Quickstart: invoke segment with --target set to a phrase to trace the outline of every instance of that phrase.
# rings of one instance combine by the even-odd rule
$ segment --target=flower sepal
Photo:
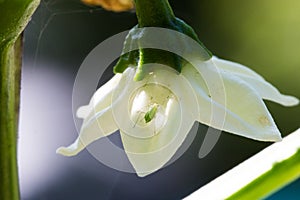
[[[188,36],[196,42],[201,48],[194,52],[190,50],[190,43],[184,38],[166,31],[162,34],[163,28],[158,28],[156,33],[158,37],[163,36],[160,41],[161,41],[161,50],[159,47],[156,49],[151,48],[147,48],[147,46],[152,46],[154,42],[149,40],[149,28],[140,28],[138,25],[131,29],[126,38],[124,45],[122,54],[119,59],[114,69],[114,73],[122,73],[130,66],[137,66],[137,71],[134,80],[139,81],[143,79],[146,74],[150,73],[149,69],[144,68],[145,64],[156,63],[168,66],[174,69],[179,73],[181,73],[182,67],[186,65],[187,61],[178,55],[174,53],[163,50],[162,46],[180,46],[182,50],[190,53],[193,52],[198,59],[204,61],[209,60],[212,56],[211,52],[206,48],[198,38],[196,34],[192,28],[183,21],[175,17],[175,21],[166,29],[174,30],[184,34]],[[150,33],[153,34],[153,28]]]
[[[142,80],[145,75],[149,73],[149,70],[145,69],[144,64],[155,63],[166,65],[174,69],[181,74],[182,67],[188,62],[186,60],[172,52],[162,50],[159,48],[154,49],[152,48],[145,48],[145,44],[150,43],[145,36],[147,33],[147,29],[142,29],[146,27],[155,27],[164,28],[177,31],[186,35],[194,40],[202,47],[201,52],[196,52],[198,59],[204,61],[208,60],[212,57],[212,53],[207,49],[199,39],[193,28],[180,19],[175,17],[173,12],[168,2],[169,1],[153,1],[135,0],[138,20],[138,25],[131,29],[126,38],[122,55],[114,68],[114,73],[123,73],[128,66],[137,66],[137,72],[134,79],[138,81]],[[183,37],[178,38],[172,34],[168,34],[164,33],[165,37],[161,39],[158,35],[160,41],[169,46],[175,45],[188,50],[190,46]],[[138,47],[138,49],[131,48],[133,47]],[[161,29],[158,29],[158,34]]]

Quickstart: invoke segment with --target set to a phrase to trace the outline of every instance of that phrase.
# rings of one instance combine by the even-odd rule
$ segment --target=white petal
[[[198,62],[194,69],[189,65],[184,68],[182,73],[185,75],[193,86],[198,98],[198,102],[200,107],[200,111],[198,119],[200,122],[220,130],[224,130],[239,135],[258,140],[267,141],[277,141],[281,139],[280,133],[275,124],[263,101],[255,90],[244,81],[236,76],[226,72],[218,70],[211,61],[204,62]],[[205,83],[208,83],[207,87],[208,89],[200,87],[203,83],[203,79]],[[221,80],[213,80],[216,74],[220,76]],[[205,78],[204,78],[199,74],[205,74]],[[200,73],[196,74],[195,68]],[[218,95],[222,93],[223,91],[225,95]]]
[[[95,114],[92,118],[87,121],[84,122],[81,128],[81,130],[79,136],[74,143],[67,147],[60,147],[56,152],[65,156],[72,156],[77,154],[81,151],[88,145],[94,141],[110,134],[118,130],[118,128],[114,120],[111,107],[109,107]]]
[[[88,145],[94,141],[100,138],[108,135],[114,132],[118,129],[113,118],[111,106],[112,104],[112,95],[114,90],[118,84],[122,76],[121,74],[116,74],[115,76],[97,90],[91,99],[89,105],[84,106],[80,107],[77,111],[77,116],[84,119],[79,136],[74,143],[67,147],[61,147],[57,149],[57,153],[67,156],[72,156],[77,154],[81,151]]]
[[[77,111],[77,117],[82,118],[86,118],[95,114],[95,112],[98,112],[105,108],[106,108],[111,105],[112,101],[111,99],[113,91],[118,84],[122,76],[121,74],[116,74],[106,83],[99,88],[93,95],[90,101],[89,105],[84,106],[80,107]]]
[[[197,108],[197,100],[192,91],[192,89],[187,81],[182,75],[178,75],[175,71],[167,69],[159,68],[159,70],[154,70],[153,74],[148,76],[144,80],[137,82],[132,81],[136,70],[128,68],[124,73],[124,77],[127,76],[128,80],[128,84],[119,84],[126,87],[121,88],[116,88],[116,98],[123,97],[119,104],[114,106],[115,112],[120,114],[116,118],[116,122],[120,128],[123,145],[126,153],[131,163],[139,176],[143,177],[158,170],[168,162],[182,144],[193,124],[196,118]],[[144,86],[142,85],[156,83],[168,88],[175,94],[177,100],[170,101],[167,111],[168,118],[163,128],[159,132],[155,132],[151,126],[142,127],[138,126],[134,122],[130,120],[130,112],[129,112],[131,96],[135,90]],[[156,123],[155,119],[151,122]],[[127,82],[126,80],[120,80],[122,81]]]
[[[121,131],[121,136],[124,148],[128,157],[136,172],[138,176],[143,177],[152,173],[158,170],[164,166],[172,157],[176,152],[183,142],[192,126],[194,121],[185,116],[181,116],[179,104],[178,102],[173,102],[169,110],[168,120],[162,130],[153,136],[148,138],[144,138],[134,137],[128,134]]]
[[[192,88],[184,76],[180,75],[174,70],[168,67],[157,64],[148,66],[146,67],[154,68],[155,73],[148,75],[141,81],[133,81],[135,74],[135,69],[129,67],[123,72],[123,76],[118,86],[115,90],[112,98],[114,102],[119,102],[114,104],[113,108],[113,113],[117,124],[120,129],[129,133],[135,128],[135,132],[138,128],[135,122],[130,119],[130,113],[129,109],[130,103],[131,98],[134,92],[142,87],[146,84],[152,84],[150,83],[158,84],[170,89],[178,98],[181,104],[188,106],[190,111],[188,114],[188,119],[195,120],[198,114],[197,100]],[[139,129],[145,135],[149,135],[146,130]]]
[[[213,56],[211,60],[215,63],[220,70],[223,70],[227,72],[233,73],[235,75],[239,75],[237,76],[243,75],[252,77],[257,79],[264,80],[264,78],[260,75],[255,72],[249,68],[245,66],[238,63],[237,63],[230,61],[221,59],[215,56]]]
[[[259,75],[255,72],[248,68],[240,64],[224,60],[214,57],[212,59],[213,61],[217,66],[220,69],[237,76],[242,79],[254,88],[263,99],[270,100],[276,102],[285,106],[293,106],[298,104],[299,100],[295,97],[281,94],[275,87],[266,81]]]

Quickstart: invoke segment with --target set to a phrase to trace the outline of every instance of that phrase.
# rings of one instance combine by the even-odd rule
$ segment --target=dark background
[[[19,163],[22,200],[95,199],[180,199],[207,183],[270,144],[240,137],[224,132],[215,147],[205,159],[199,159],[197,155],[207,127],[201,125],[193,144],[183,156],[171,165],[145,178],[139,178],[135,175],[117,171],[100,163],[85,150],[76,157],[69,158],[56,155],[55,151],[58,146],[70,144],[77,136],[72,113],[72,89],[77,71],[87,54],[102,41],[116,34],[129,29],[137,23],[134,12],[116,13],[108,12],[100,8],[86,6],[75,0],[44,0],[35,14],[25,32],[24,61],[22,87],[21,120],[19,142]],[[285,94],[292,94],[299,98],[300,72],[300,45],[300,2],[296,0],[255,0],[249,1],[227,0],[170,0],[176,15],[194,27],[201,41],[217,56],[245,64],[263,76]],[[286,108],[271,102],[266,103],[284,137],[300,127],[300,107]],[[300,199],[300,179],[268,198],[272,199]],[[113,74],[108,71],[103,78],[106,79]],[[119,140],[117,133],[110,140]]]

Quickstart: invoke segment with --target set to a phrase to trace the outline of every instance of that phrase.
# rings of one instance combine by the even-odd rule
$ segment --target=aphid
[[[149,123],[155,116],[157,112],[158,106],[159,106],[158,104],[154,104],[153,107],[152,105],[148,112],[147,111],[144,117],[146,123]]]

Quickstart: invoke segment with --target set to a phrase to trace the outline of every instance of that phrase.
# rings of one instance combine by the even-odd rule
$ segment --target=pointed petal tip
[[[297,106],[299,103],[299,99],[293,96],[281,94],[279,93],[277,97],[275,98],[277,99],[273,99],[265,98],[264,99],[272,101],[287,107]]]
[[[283,95],[283,99],[284,103],[283,105],[286,106],[295,106],[299,105],[299,99],[293,96]]]
[[[152,174],[152,173],[156,172],[160,169],[161,169],[162,166],[157,166],[152,168],[146,167],[142,165],[138,164],[138,162],[134,161],[133,157],[129,155],[133,155],[131,154],[127,154],[127,155],[134,170],[136,174],[139,178],[143,178],[147,176]],[[147,161],[146,159],[145,161]]]
[[[56,151],[56,153],[64,156],[73,156],[73,153],[66,147],[59,147]]]
[[[270,139],[271,142],[278,142],[282,141],[282,137],[281,137],[280,133],[278,134],[274,134]]]
[[[74,143],[67,147],[59,147],[56,151],[56,153],[64,156],[74,156],[76,155],[85,148],[85,147],[79,139],[77,139]]]
[[[282,137],[279,137],[278,139],[273,142],[281,142],[283,140]]]
[[[88,104],[87,106],[83,106],[79,107],[76,113],[76,116],[79,118],[86,118],[89,113],[91,109],[90,108]]]
[[[78,150],[68,147],[61,147],[57,149],[56,152],[57,154],[61,154],[60,155],[69,157],[77,155],[79,152]]]
[[[145,172],[147,173],[141,172],[136,172],[137,176],[140,178],[144,178],[149,175],[152,173],[149,173]]]
[[[256,139],[261,141],[270,142],[278,142],[282,141],[282,138],[280,132],[277,130],[273,131],[272,131],[259,137],[260,138],[254,138],[252,139]]]
[[[139,170],[134,167],[135,170],[138,177],[140,178],[144,178],[160,170],[161,169],[162,169],[162,167],[160,168],[148,170],[149,171],[145,170]]]

